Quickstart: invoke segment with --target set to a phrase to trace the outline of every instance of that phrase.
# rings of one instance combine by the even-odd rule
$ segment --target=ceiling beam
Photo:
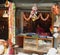
[[[32,7],[34,5],[32,4],[37,4],[38,7],[42,7],[41,6],[45,7],[47,7],[45,6],[50,7],[54,4],[56,3],[16,3],[16,7]]]

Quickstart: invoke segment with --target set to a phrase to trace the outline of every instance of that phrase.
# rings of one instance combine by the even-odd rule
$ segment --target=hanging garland
[[[40,12],[40,16],[43,21],[45,21],[49,18],[49,14],[47,14],[46,18],[43,18],[42,14]]]
[[[34,21],[38,19],[39,19],[40,15],[36,16],[36,15],[32,17],[32,21]],[[23,18],[27,21],[29,21],[31,19],[29,15],[28,19],[25,15],[26,14],[23,14]]]
[[[26,18],[25,14],[23,12],[23,18],[27,21],[31,20],[30,19],[30,17]]]

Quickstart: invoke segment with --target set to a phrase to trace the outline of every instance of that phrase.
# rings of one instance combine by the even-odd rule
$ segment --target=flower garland
[[[31,20],[30,19],[31,17],[33,22],[34,21],[38,19],[39,17],[40,16],[37,17],[36,13],[37,15],[37,6],[38,5],[34,4],[30,13],[29,17],[27,19],[25,15],[23,15],[24,19],[27,21]]]
[[[40,15],[36,16],[34,16],[32,17],[32,21],[34,21],[38,19],[39,19]],[[31,19],[29,15],[28,19],[25,15],[26,14],[23,14],[23,18],[27,21],[29,21]]]
[[[40,12],[40,16],[43,21],[45,21],[49,18],[49,14],[47,14],[46,18],[43,18],[42,14]]]
[[[30,17],[26,18],[25,14],[23,12],[23,18],[27,21],[31,20],[30,19]]]

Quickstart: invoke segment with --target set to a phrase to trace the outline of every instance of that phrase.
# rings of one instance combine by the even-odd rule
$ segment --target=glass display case
[[[47,53],[49,49],[53,47],[53,37],[49,38],[35,38],[27,36],[24,37],[23,49],[26,51],[26,50],[30,50],[32,53],[33,51],[40,52]]]

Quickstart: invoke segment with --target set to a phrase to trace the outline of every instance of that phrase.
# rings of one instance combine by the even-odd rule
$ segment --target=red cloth
[[[39,34],[40,34],[45,32],[43,28],[39,27],[38,26],[36,31],[38,35]]]
[[[13,55],[14,53],[14,49],[11,47],[10,46],[9,55]]]

